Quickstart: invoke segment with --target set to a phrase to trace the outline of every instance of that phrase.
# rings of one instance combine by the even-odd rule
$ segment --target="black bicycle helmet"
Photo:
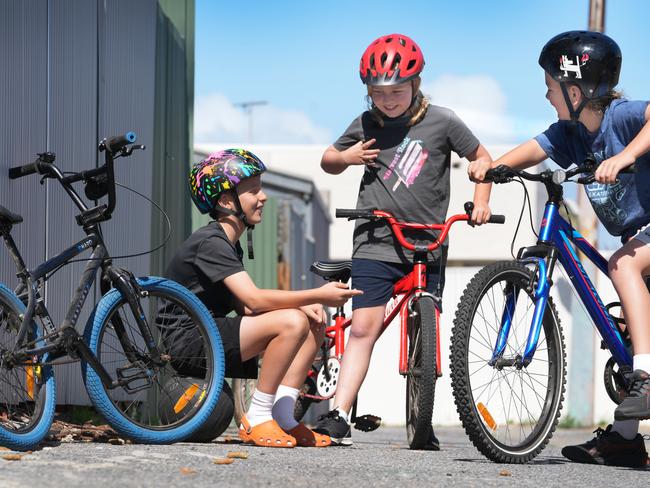
[[[589,31],[569,31],[557,35],[547,42],[541,52],[539,59],[540,66],[553,78],[560,83],[566,101],[573,120],[577,120],[582,109],[588,100],[604,96],[614,88],[618,83],[622,61],[622,56],[620,48],[614,40],[602,33]],[[570,103],[566,86],[567,82],[574,83],[579,86],[584,96],[583,103],[575,111]]]

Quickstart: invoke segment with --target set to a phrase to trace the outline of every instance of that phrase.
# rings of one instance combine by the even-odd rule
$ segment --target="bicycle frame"
[[[537,267],[538,282],[534,292],[535,308],[527,340],[524,356],[515,360],[514,364],[519,367],[526,366],[532,361],[537,345],[552,282],[552,274],[557,259],[561,263],[599,333],[619,366],[632,366],[632,358],[624,343],[618,328],[610,316],[573,247],[574,245],[609,278],[607,260],[577,231],[560,215],[558,203],[550,201],[546,205],[543,219],[540,227],[538,245],[521,249],[518,258],[519,262],[532,263]],[[504,353],[517,298],[515,290],[509,290],[499,332],[490,365],[495,365]]]
[[[134,277],[127,271],[112,267],[109,255],[102,238],[98,222],[109,219],[115,205],[113,169],[113,153],[107,150],[105,167],[88,171],[89,175],[105,172],[110,183],[107,193],[109,197],[108,207],[104,205],[89,209],[70,184],[84,178],[83,172],[66,178],[53,163],[53,154],[42,174],[57,180],[82,213],[77,218],[78,225],[82,226],[87,236],[32,271],[28,270],[10,233],[11,225],[1,226],[0,231],[18,271],[17,275],[21,282],[16,291],[16,295],[27,295],[27,304],[14,349],[6,353],[2,360],[14,363],[31,363],[33,357],[49,353],[47,361],[68,354],[75,358],[80,356],[97,372],[106,388],[112,389],[122,386],[128,389],[128,385],[135,377],[113,380],[75,328],[83,306],[101,268],[102,278],[106,278],[122,295],[127,301],[154,363],[161,363],[161,355],[152,335],[139,299],[140,291]],[[38,282],[89,248],[92,252],[69,306],[65,318],[59,327],[55,326],[38,289]],[[112,322],[119,340],[129,361],[136,362],[139,357],[128,336],[119,317],[112,317]],[[47,333],[35,343],[23,344],[35,315],[41,319]],[[102,279],[102,294],[108,291],[107,283]]]
[[[404,222],[400,222],[387,212],[375,210],[371,213],[376,218],[383,218],[388,222],[401,245],[405,248],[414,251],[413,269],[406,275],[396,282],[393,288],[391,299],[387,302],[380,336],[399,313],[400,315],[400,339],[398,368],[400,374],[404,375],[408,374],[408,316],[412,311],[412,303],[421,296],[426,295],[432,296],[437,303],[441,299],[426,292],[427,284],[426,254],[440,247],[445,240],[451,227],[455,222],[464,221],[469,221],[470,217],[467,213],[454,215],[443,224],[423,224]],[[327,350],[334,348],[335,356],[340,362],[344,353],[345,347],[345,330],[351,325],[352,319],[346,317],[343,307],[338,307],[334,316],[334,324],[326,328],[325,333],[329,341]],[[413,244],[407,241],[401,229],[433,230],[441,232],[432,243],[427,245]],[[436,314],[437,342],[436,369],[438,377],[442,375],[440,355],[439,311],[436,306]],[[326,399],[315,395],[305,394],[305,398]],[[309,375],[314,376],[314,372],[310,370]]]

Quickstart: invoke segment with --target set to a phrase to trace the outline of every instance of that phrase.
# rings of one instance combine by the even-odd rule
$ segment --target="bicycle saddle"
[[[310,268],[310,271],[321,277],[329,281],[335,281],[346,282],[350,279],[352,263],[349,259],[344,261],[318,261],[313,263]]]
[[[4,207],[0,205],[0,222],[12,224],[17,224],[23,222],[22,216],[13,213]]]

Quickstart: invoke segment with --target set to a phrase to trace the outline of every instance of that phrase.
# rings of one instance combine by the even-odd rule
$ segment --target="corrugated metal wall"
[[[116,163],[116,179],[148,196],[152,196],[152,176],[157,166],[175,164],[174,153],[189,154],[188,127],[177,136],[164,129],[177,130],[172,124],[157,123],[157,118],[187,120],[193,93],[181,87],[182,100],[163,111],[155,111],[159,84],[169,93],[177,81],[172,76],[180,54],[157,56],[157,39],[161,37],[177,39],[174,22],[167,22],[165,13],[156,0],[88,0],[8,0],[0,4],[1,52],[4,69],[0,75],[0,131],[4,136],[0,151],[0,204],[24,216],[25,222],[15,227],[13,234],[30,268],[58,253],[83,235],[73,220],[77,209],[57,184],[39,185],[37,175],[11,182],[6,177],[8,167],[32,161],[38,152],[48,150],[57,153],[57,163],[64,172],[88,169],[98,164],[97,142],[101,137],[135,130],[139,141],[149,149]],[[152,208],[138,196],[118,188],[117,206],[113,219],[103,226],[109,251],[115,256],[147,251],[153,242],[160,242],[161,231],[151,232]],[[55,322],[61,323],[84,263],[65,267],[48,282],[47,304]],[[59,404],[88,404],[77,364],[57,368]],[[149,256],[116,261],[140,275],[149,274],[152,262]],[[0,251],[0,280],[12,285],[16,282],[15,273],[5,248]],[[193,53],[193,0],[180,0],[174,4],[188,6],[185,33],[192,32],[189,48]],[[175,201],[163,207],[175,208],[176,222],[187,223],[189,212],[184,202]],[[90,296],[77,328],[82,331],[92,303]],[[173,191],[158,198],[173,200]],[[179,232],[187,234],[187,225]],[[158,143],[164,136],[165,144]]]

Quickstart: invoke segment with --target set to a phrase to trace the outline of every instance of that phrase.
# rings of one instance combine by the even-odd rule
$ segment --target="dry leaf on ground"
[[[215,464],[220,465],[232,464],[234,461],[234,459],[232,458],[217,458],[213,460],[214,465]]]
[[[187,467],[181,467],[180,470],[181,473],[185,475],[192,475],[196,473],[196,472],[193,468]]]
[[[231,452],[227,452],[227,458],[246,459],[248,458],[248,453],[243,451],[235,451]]]
[[[5,454],[7,455],[3,455],[2,458],[9,461],[18,461],[22,459],[23,455],[19,454]]]

